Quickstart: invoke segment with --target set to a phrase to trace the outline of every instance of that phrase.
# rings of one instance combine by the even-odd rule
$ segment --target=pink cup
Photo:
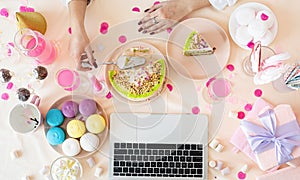
[[[57,84],[65,90],[70,91],[72,91],[78,88],[80,84],[80,78],[78,72],[65,68],[63,68],[58,71],[56,75],[56,80]]]
[[[228,96],[230,95],[231,91],[231,85],[229,81],[223,78],[217,78],[210,83],[208,87],[208,94],[210,98],[214,101],[218,101],[222,100]]]
[[[57,51],[55,46],[54,43],[46,39],[46,37],[40,33],[27,28],[22,28],[24,29],[21,29],[15,34],[14,41],[16,48],[20,51],[26,56],[34,58],[39,64],[46,65],[53,63],[57,55]]]

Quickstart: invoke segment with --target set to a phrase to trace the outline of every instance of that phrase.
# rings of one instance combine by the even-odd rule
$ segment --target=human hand
[[[88,37],[85,31],[81,32],[78,32],[71,35],[71,38],[69,44],[69,50],[71,57],[75,59],[76,63],[76,69],[82,71],[86,71],[91,70],[91,67],[82,66],[82,62],[87,58],[88,62],[91,66],[97,67],[96,64],[91,47],[89,45],[90,42]],[[83,55],[86,58],[82,58]]]
[[[154,5],[150,8],[146,10],[145,9],[146,14],[139,22],[140,27],[138,31],[144,33],[155,34],[163,31],[174,26],[175,25],[180,21],[187,15],[193,11],[200,8],[205,7],[210,5],[208,1],[209,0],[172,0],[168,1],[165,1],[158,4]]]

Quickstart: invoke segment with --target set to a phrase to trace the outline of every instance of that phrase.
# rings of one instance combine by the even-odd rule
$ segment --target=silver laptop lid
[[[207,161],[207,152],[208,130],[208,120],[207,116],[202,114],[198,115],[190,114],[159,114],[137,113],[112,113],[110,116],[110,151],[111,156],[109,169],[110,169],[109,175],[110,179],[128,179],[129,177],[113,177],[113,171],[112,173],[114,157],[113,159],[114,143],[154,143],[177,144],[203,144],[204,150],[203,163],[206,167]],[[140,179],[144,178],[157,179],[161,179],[158,177],[130,177],[130,180],[134,178]],[[206,179],[207,175],[207,168],[204,168],[204,177],[199,179]],[[188,179],[188,178],[177,178],[180,179]],[[161,178],[166,180],[166,177]],[[189,178],[194,180],[196,178]]]

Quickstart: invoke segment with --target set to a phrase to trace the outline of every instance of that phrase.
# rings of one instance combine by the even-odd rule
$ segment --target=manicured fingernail
[[[144,34],[148,32],[149,31],[145,30],[141,33],[145,33]]]
[[[155,33],[156,32],[151,32],[150,35],[154,35]]]
[[[147,12],[151,9],[147,8],[149,9],[145,9],[144,12]]]
[[[142,27],[138,29],[138,32],[140,32],[144,29]]]
[[[94,62],[93,65],[95,68],[98,68],[98,66],[96,62]]]
[[[140,21],[139,20],[138,25],[141,25],[142,23],[142,21]]]

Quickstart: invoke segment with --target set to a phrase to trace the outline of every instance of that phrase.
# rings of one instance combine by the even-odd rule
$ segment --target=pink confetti
[[[107,100],[108,99],[112,98],[112,95],[110,91],[106,96]]]
[[[167,32],[170,33],[171,33],[172,29],[173,28],[167,28]]]
[[[254,91],[254,95],[257,97],[261,97],[262,95],[262,90],[261,89],[257,89]]]
[[[197,106],[196,106],[192,108],[192,113],[195,114],[199,114],[200,112],[200,108]]]
[[[210,84],[210,83],[216,79],[215,77],[211,78],[206,82],[206,86],[207,88]]]
[[[134,12],[140,12],[140,8],[138,7],[133,7],[132,10]]]
[[[103,22],[102,24],[101,22],[100,29],[100,33],[105,34],[108,32],[109,24],[107,22]]]
[[[230,71],[234,71],[235,68],[233,64],[229,64],[225,67]]]
[[[125,43],[127,40],[126,36],[122,35],[119,37],[119,42],[121,43]]]
[[[252,49],[254,47],[254,43],[255,42],[251,41],[247,44],[247,48],[248,47]]]
[[[1,96],[2,99],[4,100],[8,100],[9,98],[9,97],[8,93],[3,93]]]
[[[244,172],[240,171],[239,173],[238,171],[237,177],[241,180],[247,179],[246,178],[246,174]]]
[[[262,12],[261,16],[260,16],[263,21],[264,21],[268,20],[269,16],[263,13]]]
[[[6,8],[2,8],[0,11],[0,15],[6,17],[10,16],[9,15],[8,10]]]
[[[161,4],[160,3],[160,1],[155,1],[153,5]]]
[[[20,6],[19,8],[20,12],[34,12],[34,8],[24,6]]]
[[[252,105],[250,104],[246,104],[244,108],[246,111],[251,111],[252,109]]]
[[[71,34],[72,34],[72,30],[70,26],[68,29],[68,33]]]
[[[173,88],[174,87],[170,84],[168,84],[166,85],[169,91],[172,92]]]
[[[245,115],[246,114],[242,111],[239,111],[237,117],[239,119],[244,119]]]
[[[6,88],[10,90],[10,88],[11,90],[14,84],[11,82],[8,83]]]

